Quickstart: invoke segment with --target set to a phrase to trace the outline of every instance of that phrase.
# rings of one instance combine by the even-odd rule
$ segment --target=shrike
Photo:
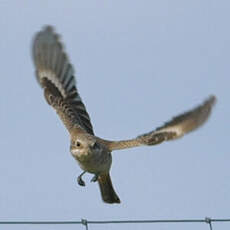
[[[54,108],[66,127],[70,135],[71,144],[70,145],[70,151],[72,155],[78,162],[83,172],[78,178],[78,185],[86,186],[81,176],[86,172],[94,174],[92,181],[98,181],[103,201],[107,203],[120,203],[120,199],[114,190],[109,173],[111,168],[112,160],[111,151],[116,150],[135,147],[143,145],[154,145],[159,144],[164,141],[173,140],[181,137],[186,133],[192,131],[200,126],[206,121],[210,114],[212,107],[216,101],[215,96],[211,96],[200,105],[185,113],[175,117],[161,127],[132,139],[117,141],[112,141],[103,139],[94,135],[93,128],[88,114],[77,89],[72,65],[71,65],[57,34],[56,34],[51,26],[47,26],[35,36],[33,43],[33,58],[36,69],[36,77],[41,86],[44,90],[44,95],[47,103]]]

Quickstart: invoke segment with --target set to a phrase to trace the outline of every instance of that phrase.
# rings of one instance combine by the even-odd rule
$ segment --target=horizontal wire
[[[20,224],[24,225],[28,224],[30,225],[34,224],[41,225],[54,225],[58,224],[62,225],[65,224],[63,225],[70,224],[84,224],[80,221],[0,221],[0,224],[14,224],[18,225]]]
[[[11,224],[20,225],[36,225],[34,224],[41,225],[54,225],[58,224],[63,225],[72,224],[81,224],[85,225],[90,224],[128,224],[143,223],[141,224],[148,223],[206,223],[210,224],[212,222],[230,222],[230,219],[218,219],[206,218],[204,219],[168,219],[162,220],[164,219],[158,220],[121,220],[93,221],[85,219],[83,219],[80,221],[41,221],[0,221],[0,224],[4,224],[7,225]]]

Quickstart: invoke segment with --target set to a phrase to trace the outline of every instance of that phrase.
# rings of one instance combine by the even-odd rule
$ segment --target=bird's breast
[[[70,151],[73,157],[79,161],[81,162],[86,161],[87,161],[88,157],[90,160],[90,154],[86,151],[79,151],[78,149],[72,148],[71,147]]]
[[[71,148],[71,153],[73,157],[77,160],[81,168],[86,171],[93,173],[107,172],[110,169],[112,161],[111,154],[109,153],[104,152],[100,153],[94,152],[80,152],[76,150],[72,149]]]

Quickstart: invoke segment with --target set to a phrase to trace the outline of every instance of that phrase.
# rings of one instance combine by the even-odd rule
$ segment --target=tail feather
[[[101,193],[102,198],[104,202],[109,203],[120,203],[120,199],[119,198],[114,190],[111,179],[109,174],[103,174],[99,176],[98,180]]]

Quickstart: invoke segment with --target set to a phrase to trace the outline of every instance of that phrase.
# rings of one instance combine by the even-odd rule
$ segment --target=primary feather
[[[44,89],[45,97],[47,101],[50,105],[54,107],[57,112],[65,125],[69,131],[75,126],[78,126],[90,134],[94,134],[92,125],[89,116],[78,92],[76,86],[74,75],[74,69],[70,63],[61,43],[60,43],[58,35],[54,33],[53,28],[47,25],[41,32],[37,33],[34,39],[33,48],[33,58],[36,68],[36,73],[37,79],[40,84]]]
[[[114,150],[129,148],[144,145],[155,145],[165,141],[171,140],[182,137],[183,135],[192,131],[198,128],[203,125],[210,115],[212,108],[216,101],[215,96],[211,96],[200,105],[189,111],[175,117],[171,121],[167,122],[162,126],[154,130],[147,133],[141,135],[136,138],[128,140],[116,141],[108,141],[104,140],[106,144],[111,151]]]

